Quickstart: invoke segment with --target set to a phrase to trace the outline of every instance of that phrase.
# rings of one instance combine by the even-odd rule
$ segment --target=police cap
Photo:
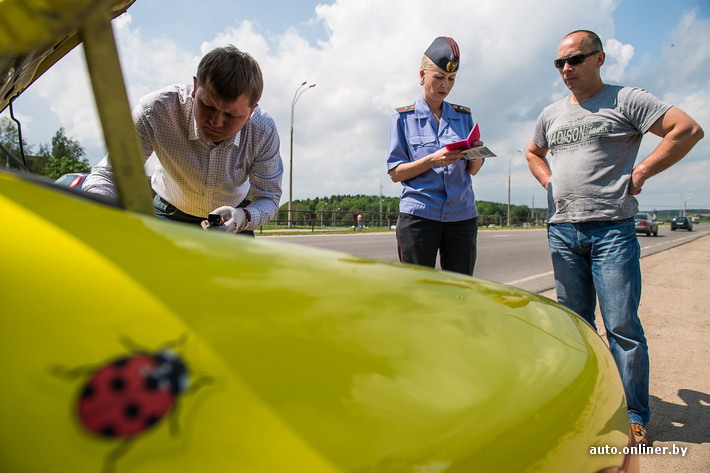
[[[425,55],[440,68],[447,72],[455,72],[458,70],[459,62],[459,47],[453,38],[441,36],[435,39],[426,51]]]

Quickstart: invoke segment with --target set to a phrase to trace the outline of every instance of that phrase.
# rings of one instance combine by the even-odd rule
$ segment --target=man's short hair
[[[595,50],[603,51],[603,46],[601,40],[597,34],[591,31],[587,30],[577,30],[572,32],[565,36],[565,38],[570,36],[574,34],[581,33],[585,35],[585,40],[582,42],[589,47],[590,51],[597,51]]]
[[[263,77],[258,63],[247,53],[241,51],[231,44],[224,47],[215,48],[204,56],[199,63],[196,77],[198,86],[208,84],[219,97],[228,101],[234,101],[243,94],[246,94],[252,107],[258,103],[263,90]]]

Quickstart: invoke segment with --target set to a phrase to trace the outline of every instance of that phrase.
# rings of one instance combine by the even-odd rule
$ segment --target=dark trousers
[[[154,211],[157,217],[172,220],[174,220],[199,226],[201,227],[201,222],[207,218],[203,217],[199,217],[184,213],[168,202],[156,194],[154,198]],[[239,234],[241,235],[254,236],[254,232],[251,230],[245,230]],[[248,205],[249,201],[245,201],[240,206],[240,207]]]
[[[441,222],[427,219],[407,214],[400,213],[397,225],[397,243],[400,262],[420,265],[435,268],[437,253],[439,254],[441,269],[471,275],[474,270],[477,254],[476,248],[478,227],[476,218],[455,222]]]

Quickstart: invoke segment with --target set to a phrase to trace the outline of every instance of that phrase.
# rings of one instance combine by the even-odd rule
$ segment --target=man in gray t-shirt
[[[642,136],[653,124],[671,108],[642,89],[605,85],[603,89],[580,105],[566,98],[545,108],[539,118],[533,138],[533,143],[540,148],[550,150],[547,159],[551,173],[547,188],[551,201],[548,210],[548,222],[552,223],[626,219],[634,216],[638,209],[637,201],[629,192],[629,183]]]
[[[649,443],[645,427],[650,417],[648,347],[638,315],[641,290],[640,253],[633,218],[639,207],[634,195],[639,194],[646,180],[677,162],[703,137],[703,131],[694,120],[678,108],[665,104],[641,89],[606,85],[601,78],[600,69],[605,59],[601,39],[591,31],[574,31],[560,42],[554,64],[572,95],[545,108],[540,116],[526,154],[530,170],[548,192],[548,234],[558,301],[576,312],[594,326],[596,301],[598,297],[611,352],[619,369],[624,387],[632,430],[637,442]],[[663,139],[655,150],[634,167],[643,134],[649,131]]]

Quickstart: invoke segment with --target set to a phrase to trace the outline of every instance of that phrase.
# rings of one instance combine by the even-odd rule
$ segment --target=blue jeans
[[[635,231],[634,218],[626,220],[552,224],[548,224],[548,237],[554,272],[558,302],[576,312],[594,327],[596,300],[598,296],[601,313],[607,333],[610,350],[619,370],[625,391],[629,412],[629,421],[646,425],[650,417],[649,400],[649,360],[647,343],[638,314],[641,292],[640,248]]]

